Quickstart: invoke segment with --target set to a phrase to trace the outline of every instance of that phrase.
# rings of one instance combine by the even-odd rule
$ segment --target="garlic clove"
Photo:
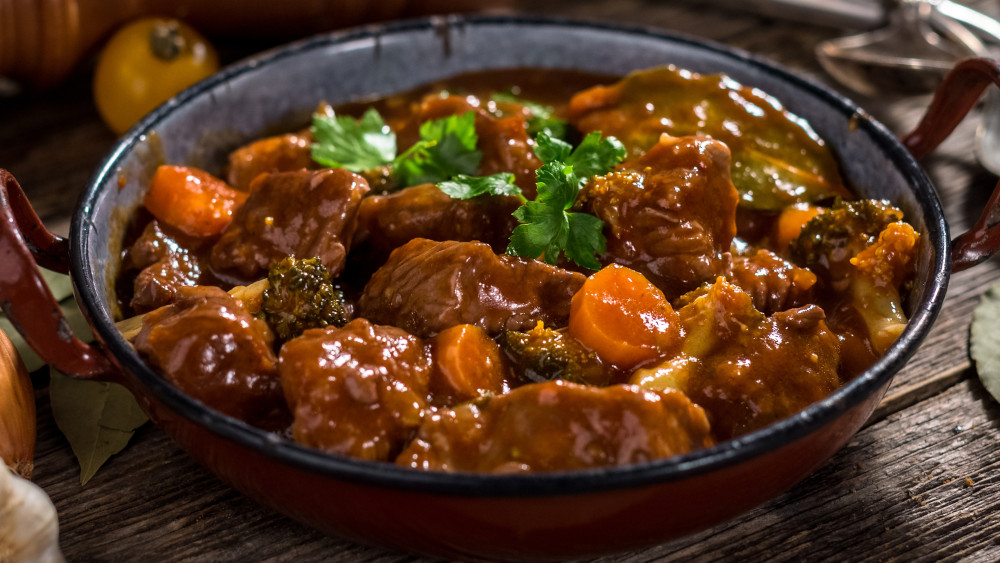
[[[35,441],[36,437],[36,416],[34,391],[26,369],[10,339],[0,330],[0,459],[7,463],[15,473],[24,477],[30,477],[33,467]]]
[[[61,563],[65,561],[58,544],[58,521],[55,507],[44,491],[33,483],[12,473],[5,464],[0,463],[0,561],[14,563],[27,562],[50,563]]]

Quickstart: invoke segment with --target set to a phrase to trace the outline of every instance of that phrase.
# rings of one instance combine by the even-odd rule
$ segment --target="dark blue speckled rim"
[[[880,389],[904,365],[927,334],[943,302],[950,273],[950,242],[946,222],[936,192],[922,169],[891,132],[844,97],[823,86],[803,78],[759,56],[714,43],[655,30],[551,18],[496,16],[448,17],[447,23],[472,28],[476,26],[563,27],[609,31],[672,42],[723,55],[787,81],[836,108],[845,120],[854,117],[857,125],[889,156],[912,187],[926,217],[927,235],[935,250],[924,298],[897,343],[866,372],[796,415],[748,435],[688,454],[634,465],[580,471],[514,475],[424,472],[327,454],[284,440],[217,412],[183,394],[147,367],[97,304],[103,300],[105,279],[95,279],[88,266],[94,249],[90,247],[91,216],[100,186],[115,175],[125,156],[176,107],[244,73],[273,64],[301,52],[370,37],[439,27],[444,20],[437,18],[410,20],[322,35],[263,53],[234,65],[181,93],[174,102],[160,107],[130,130],[93,175],[74,215],[71,227],[71,270],[84,311],[107,348],[147,391],[175,413],[200,425],[219,436],[292,467],[331,478],[380,487],[434,494],[488,497],[521,497],[581,494],[645,486],[680,480],[737,464],[801,439],[830,423]]]

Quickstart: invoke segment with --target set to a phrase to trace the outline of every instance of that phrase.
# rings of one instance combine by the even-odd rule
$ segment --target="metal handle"
[[[974,58],[960,61],[947,76],[937,90],[927,111],[914,131],[902,137],[901,141],[916,158],[922,158],[935,149],[955,128],[974,106],[987,86],[992,83],[1000,89],[1000,62],[990,59]],[[1000,249],[1000,226],[994,218],[1000,211],[1000,182],[998,182],[983,212],[973,227],[952,240],[952,271],[957,272],[983,262]]]
[[[69,246],[67,240],[48,231],[33,210],[17,180],[7,171],[0,168],[0,264],[0,307],[29,344],[44,361],[69,374],[81,377],[115,380],[120,372],[115,368],[101,348],[89,345],[76,338],[39,271],[39,266],[66,274],[69,266]]]

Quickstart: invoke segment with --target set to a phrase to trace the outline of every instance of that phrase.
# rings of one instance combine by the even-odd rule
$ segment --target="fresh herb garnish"
[[[420,140],[393,161],[394,169],[399,176],[403,186],[442,182],[458,175],[470,175],[476,173],[483,153],[475,148],[479,139],[475,131],[475,113],[470,111],[463,114],[425,122],[420,126]]]
[[[514,213],[520,224],[513,231],[507,253],[517,256],[542,259],[551,264],[556,264],[563,253],[572,261],[582,267],[594,270],[601,269],[595,255],[606,251],[606,240],[602,232],[603,222],[590,214],[570,211],[581,189],[591,177],[608,173],[626,154],[622,144],[612,137],[602,139],[600,132],[591,132],[575,150],[568,143],[541,132],[536,138],[535,154],[545,163],[536,172],[537,197],[533,200],[526,199],[515,184],[513,174],[500,174],[484,177],[461,176],[437,185],[451,197],[466,199],[487,193],[497,195],[516,195],[523,203]]]
[[[540,133],[545,133],[550,136],[561,139],[566,139],[569,133],[568,122],[555,116],[554,107],[523,99],[510,92],[498,92],[491,95],[491,100],[495,102],[522,105],[531,115],[526,122],[529,135],[534,136]]]
[[[470,111],[463,114],[427,121],[420,126],[420,140],[397,157],[396,137],[375,108],[369,108],[358,121],[351,117],[322,113],[315,113],[311,131],[316,141],[311,146],[312,159],[322,165],[342,168],[358,173],[390,165],[398,178],[401,187],[445,181],[457,175],[475,173],[483,155],[476,147],[479,138],[475,131],[475,113]]]
[[[452,198],[461,199],[467,199],[485,194],[521,196],[521,190],[514,182],[514,175],[510,173],[499,173],[494,175],[479,177],[464,175],[457,175],[448,181],[438,183],[437,187]]]
[[[364,172],[393,162],[397,150],[395,134],[385,123],[376,109],[370,107],[359,120],[349,116],[338,116],[331,113],[316,112],[313,117],[311,132],[315,140],[311,147],[311,155],[314,161],[324,166],[344,168],[353,172]]]

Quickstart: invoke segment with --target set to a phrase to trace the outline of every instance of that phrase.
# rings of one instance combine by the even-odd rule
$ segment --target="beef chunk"
[[[404,189],[388,195],[373,195],[362,200],[358,214],[358,227],[354,240],[355,247],[364,245],[365,261],[383,262],[392,250],[415,238],[435,240],[479,241],[487,243],[497,252],[502,252],[507,246],[510,235],[517,223],[512,213],[521,204],[517,198],[508,196],[482,196],[470,199],[453,199],[431,183]]]
[[[157,220],[152,220],[144,229],[142,233],[125,254],[123,261],[123,270],[140,270],[133,283],[133,294],[130,305],[136,313],[144,313],[171,303],[180,287],[199,285],[204,282],[202,260],[199,256],[199,251],[207,244],[205,240],[184,235],[178,232],[168,232]]]
[[[648,389],[677,388],[707,410],[714,438],[724,440],[750,432],[792,415],[831,394],[841,383],[838,373],[841,346],[838,337],[826,326],[824,311],[815,304],[766,316],[755,308],[749,295],[731,283],[720,279],[678,310],[685,335],[680,354],[655,367],[639,370],[632,375],[632,382]]]
[[[295,171],[303,168],[316,169],[320,166],[312,160],[310,146],[313,140],[309,133],[289,134],[265,138],[251,143],[232,152],[229,156],[227,183],[234,188],[241,191],[249,191],[251,183],[260,174],[266,173]]]
[[[559,380],[520,387],[505,395],[440,411],[427,417],[416,438],[396,460],[397,464],[419,469],[508,473],[513,472],[569,470],[636,463],[683,453],[712,445],[708,422],[703,410],[678,391],[645,392],[633,386],[592,387]]]
[[[541,321],[550,326],[565,326],[569,315],[571,298],[584,282],[585,276],[537,261],[496,254],[485,243],[446,241],[440,242],[416,239],[393,251],[387,263],[374,274],[366,286],[359,302],[358,314],[375,322],[395,325],[420,336],[431,336],[446,328],[460,324],[473,324],[494,335],[504,330],[526,330]]]
[[[273,264],[290,254],[302,258],[319,257],[334,276],[342,269],[356,224],[357,209],[368,188],[364,178],[342,169],[326,169],[318,171],[303,170],[262,175],[253,182],[250,195],[211,251],[211,265],[219,271],[232,274],[246,281],[262,277]]]
[[[266,324],[249,314],[241,302],[218,287],[179,287],[174,303],[146,314],[140,331],[135,340],[135,347],[151,366],[188,395],[225,414],[268,429],[278,429],[287,424],[288,416],[278,376],[277,359],[272,351],[273,337]]]
[[[817,278],[810,270],[796,266],[767,249],[760,249],[755,254],[734,258],[732,270],[728,278],[751,296],[755,308],[767,314],[773,313],[805,305],[812,301],[813,291]]]
[[[285,395],[294,415],[293,434],[297,442],[329,452],[371,460],[392,460],[421,421],[428,404],[428,383],[432,364],[422,341],[398,328],[374,325],[363,319],[357,319],[341,328],[310,329],[281,348],[279,368]]]
[[[730,155],[726,145],[712,139],[697,137],[672,138],[665,136],[644,155],[624,163],[610,174],[592,179],[580,194],[583,208],[604,221],[608,252],[601,258],[605,264],[614,262],[638,271],[663,290],[668,299],[673,299],[705,282],[726,273],[729,263],[729,249],[736,230],[735,218],[738,196],[730,178]]]

